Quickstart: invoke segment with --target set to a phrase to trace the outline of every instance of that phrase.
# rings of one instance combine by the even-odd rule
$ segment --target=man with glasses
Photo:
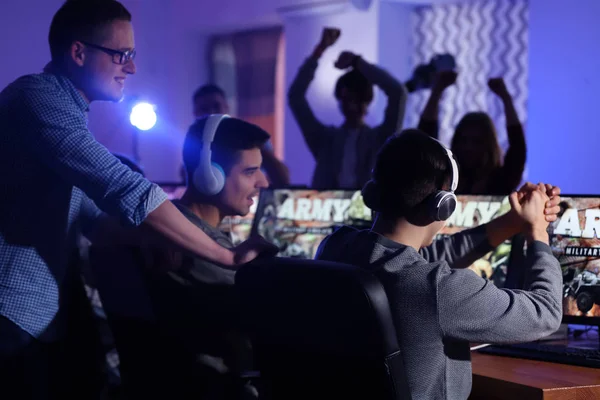
[[[135,57],[136,53],[135,49],[130,49],[116,50],[93,44],[85,41],[81,41],[84,45],[104,52],[112,56],[113,63],[120,65],[124,65],[129,63],[129,61],[133,61]]]
[[[73,188],[78,187],[104,211],[131,226],[145,225],[160,235],[166,245],[174,245],[186,252],[230,268],[250,260],[268,248],[264,241],[254,240],[229,250],[221,247],[180,213],[161,189],[124,165],[93,138],[87,127],[86,114],[91,101],[118,101],[122,98],[125,80],[136,71],[134,41],[130,14],[119,2],[112,0],[66,1],[53,18],[49,34],[49,42],[52,60],[43,73],[21,77],[0,92],[0,377],[3,392],[15,393],[11,398],[56,398],[59,390],[71,389],[78,383],[69,379],[60,365],[64,355],[61,341],[65,336],[68,300],[66,294],[68,255],[75,244],[75,230],[73,225],[81,196],[72,197]]]

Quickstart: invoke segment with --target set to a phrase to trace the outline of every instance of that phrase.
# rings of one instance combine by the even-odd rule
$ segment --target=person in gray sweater
[[[361,231],[348,227],[340,228],[322,242],[317,254],[316,259],[354,264],[371,270],[382,283],[388,297],[404,360],[408,381],[413,399],[467,399],[471,390],[472,378],[469,342],[505,343],[537,340],[558,330],[562,316],[561,290],[562,276],[559,264],[551,253],[546,230],[549,222],[554,221],[559,210],[559,188],[548,185],[529,183],[510,195],[511,210],[506,214],[478,227],[438,240],[432,240],[453,212],[456,201],[453,192],[458,183],[458,169],[450,151],[438,142],[417,130],[409,130],[389,139],[378,154],[372,178],[363,190],[365,204],[378,213],[371,229]],[[518,233],[523,233],[527,239],[526,284],[522,290],[501,289],[466,268],[494,247]]]
[[[406,107],[407,92],[405,86],[383,69],[366,61],[360,56],[348,51],[342,52],[335,64],[336,68],[348,71],[338,79],[335,89],[335,95],[344,118],[344,123],[338,127],[325,125],[316,118],[306,98],[306,93],[314,77],[318,62],[324,51],[336,42],[340,34],[339,30],[332,28],[324,28],[321,40],[312,53],[300,68],[288,91],[288,103],[308,146],[316,161],[316,165],[312,181],[312,188],[325,189],[347,188],[353,189],[362,187],[369,178],[376,154],[388,137],[400,131]],[[383,123],[375,127],[368,127],[364,121],[368,107],[373,99],[373,84],[377,85],[385,94],[388,100]]]

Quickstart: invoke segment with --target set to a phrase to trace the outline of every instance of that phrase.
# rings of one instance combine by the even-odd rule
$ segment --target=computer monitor
[[[511,207],[507,196],[473,195],[459,195],[456,209],[452,216],[448,219],[446,225],[439,233],[438,237],[448,236],[486,223],[499,216],[509,211]],[[492,281],[497,287],[505,287],[507,278],[510,273],[509,266],[511,261],[512,239],[509,239],[481,258],[468,267],[469,269],[486,279]]]
[[[338,226],[349,225],[364,229],[371,226],[371,210],[365,206],[359,190],[304,190],[276,189],[262,191],[255,219],[253,230],[280,248],[280,256],[307,258],[313,258],[322,240]],[[449,235],[485,223],[511,209],[507,196],[458,196],[457,209],[439,235]],[[507,275],[511,251],[511,242],[507,241],[469,267],[476,273],[494,282],[499,286],[503,286]]]
[[[314,258],[319,245],[324,238],[332,232],[336,226],[349,225],[361,228],[370,226],[371,212],[364,204],[361,194],[359,190],[322,190],[300,189],[274,189],[261,191],[259,204],[256,214],[253,230],[280,248],[280,256],[304,258]]]
[[[561,196],[561,210],[558,220],[549,226],[550,243],[553,253],[560,263],[563,274],[563,322],[568,323],[586,325],[600,325],[600,197],[584,196]]]

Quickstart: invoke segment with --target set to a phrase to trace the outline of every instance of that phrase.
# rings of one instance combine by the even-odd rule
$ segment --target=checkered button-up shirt
[[[19,78],[0,93],[0,315],[9,319],[35,337],[45,340],[53,340],[60,334],[62,317],[60,302],[66,275],[68,256],[74,244],[74,224],[78,217],[83,196],[73,195],[74,187],[78,187],[104,211],[131,225],[138,225],[167,198],[162,190],[125,166],[94,139],[87,127],[88,104],[69,79],[49,72]]]

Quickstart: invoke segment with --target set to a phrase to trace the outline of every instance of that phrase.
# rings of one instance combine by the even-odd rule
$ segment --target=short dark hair
[[[342,89],[345,88],[349,91],[356,94],[360,102],[369,103],[373,100],[374,92],[373,84],[359,71],[354,68],[340,77],[337,81],[335,88],[335,96],[339,101]]]
[[[217,163],[222,167],[226,174],[229,174],[233,165],[238,161],[240,151],[262,147],[269,139],[270,135],[260,127],[242,120],[235,118],[226,118],[220,122],[218,127],[211,147],[212,153],[211,157],[213,162]],[[208,116],[197,120],[189,129],[184,140],[183,151],[183,160],[188,180],[191,178],[200,161],[200,152],[202,148],[202,138],[204,127],[208,118]]]
[[[103,32],[107,25],[114,21],[118,20],[131,21],[131,15],[127,9],[119,2],[115,0],[67,0],[54,16],[52,20],[48,37],[52,59],[54,61],[61,61],[65,53],[73,41],[80,40],[99,42]]]
[[[452,171],[451,163],[442,145],[421,131],[414,129],[408,129],[388,139],[378,153],[372,175],[372,179],[363,190],[365,204],[373,210],[391,217],[401,217],[409,215],[429,196],[450,183]]]
[[[206,84],[197,89],[194,93],[192,99],[195,103],[197,99],[204,96],[214,94],[218,94],[222,96],[223,98],[227,98],[226,97],[224,90],[215,84]]]

